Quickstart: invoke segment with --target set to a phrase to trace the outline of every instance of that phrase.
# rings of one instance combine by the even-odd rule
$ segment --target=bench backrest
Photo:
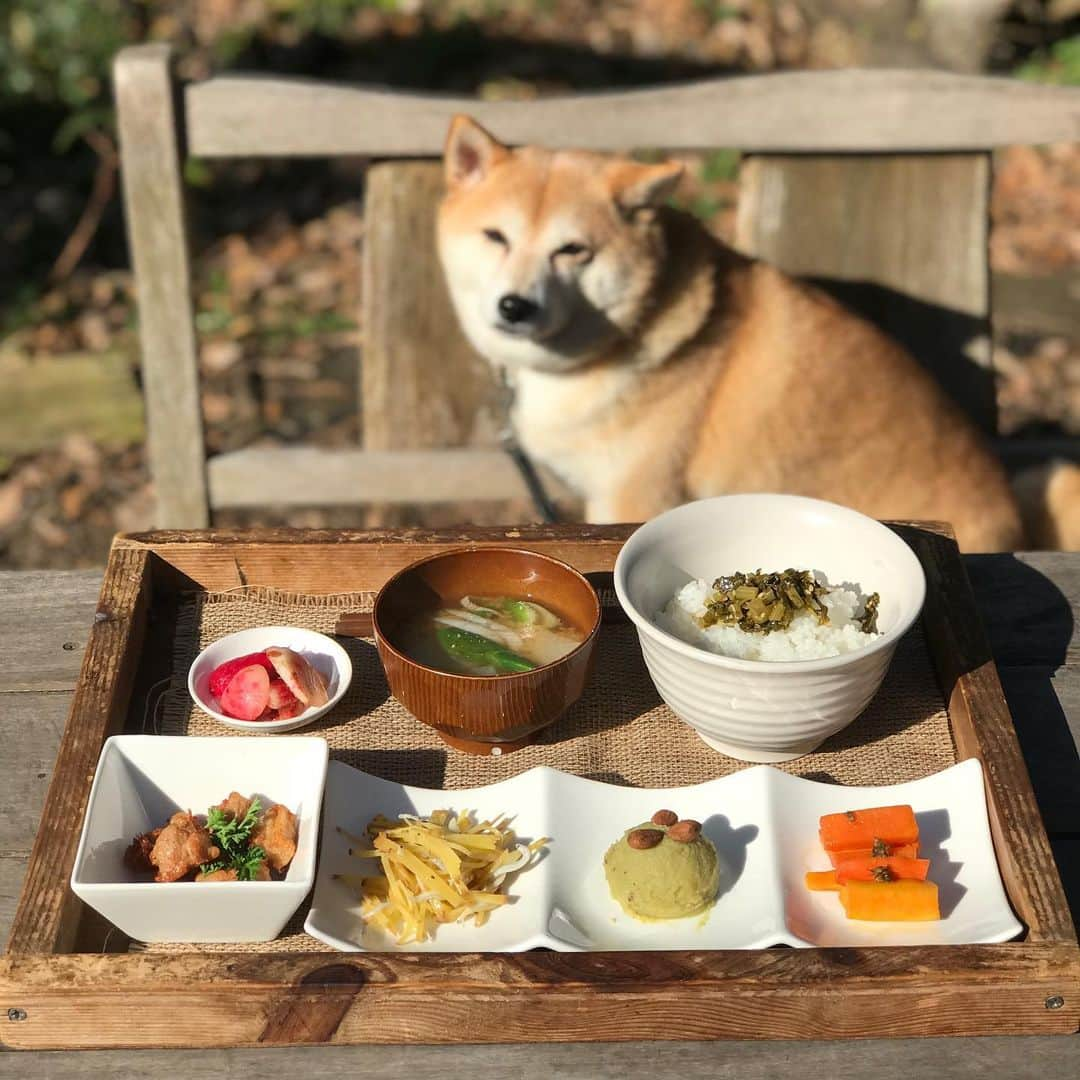
[[[206,461],[200,412],[182,165],[187,153],[204,157],[363,155],[389,159],[438,157],[451,115],[468,111],[505,140],[608,150],[661,147],[672,151],[735,147],[745,151],[737,232],[738,247],[822,282],[907,342],[984,428],[992,429],[994,417],[989,341],[988,221],[989,151],[997,145],[1071,140],[1080,135],[1080,92],[1003,80],[929,72],[850,70],[731,78],[675,87],[516,102],[453,100],[278,78],[222,76],[181,88],[172,79],[168,47],[144,44],[119,54],[115,73],[127,218],[138,293],[150,460],[161,528],[207,525],[212,506],[252,505],[259,476],[274,476],[278,502],[426,504],[477,499],[503,520],[528,514],[521,479],[497,446],[502,404],[486,366],[465,344],[449,306],[435,256],[432,223],[440,180],[436,161],[384,162],[369,170],[365,207],[361,398],[363,450],[322,453],[308,449],[240,451]]]

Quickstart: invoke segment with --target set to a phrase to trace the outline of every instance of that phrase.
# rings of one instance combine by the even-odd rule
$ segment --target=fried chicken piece
[[[217,805],[216,809],[228,814],[236,821],[242,821],[250,808],[253,800],[245,797],[236,791],[232,791],[227,798]]]
[[[266,810],[251,836],[251,844],[261,847],[266,854],[266,860],[274,870],[283,871],[288,865],[296,853],[298,834],[298,825],[296,816],[283,804],[274,804]]]
[[[204,883],[234,881],[238,881],[237,870],[223,868],[205,874],[200,872],[194,879],[196,883]]]
[[[136,836],[125,852],[124,863],[132,870],[143,873],[153,871],[154,867],[150,858],[153,847],[163,829],[157,828],[146,833]]]
[[[223,868],[207,874],[198,874],[195,879],[196,882],[214,882],[239,881],[237,870]],[[264,861],[259,863],[252,880],[261,881],[271,880],[270,870]]]
[[[220,850],[212,841],[209,831],[195,819],[190,812],[180,811],[173,815],[156,840],[150,853],[150,860],[156,868],[155,882],[173,882],[179,880],[202,864],[212,861],[220,855]]]

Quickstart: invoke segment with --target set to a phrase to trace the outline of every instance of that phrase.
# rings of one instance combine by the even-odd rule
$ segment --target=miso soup
[[[569,654],[584,640],[585,635],[565,622],[554,612],[535,601],[504,596],[487,597],[465,595],[454,605],[422,613],[405,622],[397,636],[400,648],[412,659],[427,666],[451,673],[478,676],[495,676],[529,671],[554,662]]]

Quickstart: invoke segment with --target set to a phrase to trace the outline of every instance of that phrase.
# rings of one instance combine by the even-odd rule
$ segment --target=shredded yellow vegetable
[[[439,810],[426,817],[403,814],[394,822],[380,814],[367,825],[365,837],[357,837],[338,827],[338,831],[354,845],[349,854],[360,859],[379,859],[382,876],[337,875],[338,879],[355,890],[361,898],[361,916],[367,924],[390,935],[401,945],[430,939],[439,925],[472,919],[476,926],[484,925],[493,910],[508,903],[508,897],[502,890],[508,876],[526,869],[549,840],[543,837],[528,844],[518,841],[506,815],[492,821],[476,821],[471,813]]]

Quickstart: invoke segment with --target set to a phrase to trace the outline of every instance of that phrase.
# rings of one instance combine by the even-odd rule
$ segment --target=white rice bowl
[[[724,656],[759,661],[789,661],[819,659],[848,653],[872,643],[880,635],[861,631],[855,616],[863,611],[866,598],[859,592],[840,587],[829,590],[824,599],[828,612],[828,623],[822,625],[810,611],[798,612],[787,629],[761,633],[750,633],[736,626],[719,624],[704,629],[698,620],[706,614],[706,603],[713,590],[709,582],[699,578],[684,585],[656,617],[656,626],[690,644]]]

